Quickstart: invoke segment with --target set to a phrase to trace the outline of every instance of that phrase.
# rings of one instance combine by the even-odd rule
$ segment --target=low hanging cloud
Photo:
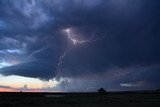
[[[120,84],[120,86],[125,87],[139,87],[145,85],[147,83],[144,81],[138,81],[140,82],[130,83],[124,83]]]

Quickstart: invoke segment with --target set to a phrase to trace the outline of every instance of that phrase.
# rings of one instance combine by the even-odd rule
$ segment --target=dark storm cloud
[[[47,62],[41,61],[43,62],[38,61],[40,62],[36,62],[24,63],[9,67],[3,68],[2,68],[0,72],[3,75],[7,75],[5,76],[12,75],[18,75],[27,77],[38,78],[43,79],[47,79],[47,80],[53,77],[54,75],[55,77],[55,72],[53,71],[57,70],[53,67],[55,67],[55,64]]]
[[[159,0],[150,1],[152,0],[76,0],[26,0],[0,0],[0,51],[5,51],[5,49],[19,50],[24,52],[20,55],[8,53],[4,54],[0,52],[0,58],[7,61],[14,59],[18,60],[20,63],[16,65],[7,67],[1,69],[1,73],[5,75],[18,75],[46,79],[54,77],[57,69],[57,64],[59,60],[59,56],[63,54],[67,44],[67,39],[62,31],[67,28],[71,28],[74,29],[76,34],[88,39],[94,34],[96,38],[106,34],[106,36],[101,42],[101,40],[91,43],[86,43],[78,45],[72,47],[71,51],[67,54],[62,65],[62,73],[66,76],[73,78],[83,78],[87,75],[98,75],[106,73],[106,78],[114,78],[112,81],[118,81],[113,75],[107,77],[110,73],[119,71],[121,75],[127,73],[120,69],[126,69],[130,66],[133,66],[133,70],[127,72],[131,73],[134,72],[137,76],[132,77],[134,81],[126,82],[128,81],[123,81],[117,83],[118,85],[124,83],[134,83],[145,80],[152,81],[152,76],[154,79],[154,75],[152,75],[151,79],[148,79],[148,72],[144,75],[142,71],[138,69],[138,74],[136,71],[137,66],[145,66],[149,69],[151,69],[146,66],[157,65],[160,63],[160,46],[159,42],[160,38],[160,29],[159,25],[160,23]],[[156,71],[158,72],[160,66],[155,66]],[[126,80],[131,77],[126,76]],[[106,84],[101,81],[100,84]],[[109,69],[112,65],[113,69]],[[138,79],[143,77],[143,80]],[[158,79],[154,81],[160,81]]]
[[[160,50],[159,52],[160,47],[159,42],[159,33],[160,33],[158,29],[159,27],[157,23],[159,23],[159,17],[158,4],[157,6],[158,1],[152,2],[138,0],[140,1],[132,0],[127,1],[125,0],[121,0],[117,3],[116,0],[111,1],[113,2],[106,2],[92,10],[89,15],[83,11],[74,13],[80,13],[80,18],[81,20],[79,26],[83,25],[88,26],[94,31],[95,29],[101,32],[108,31],[107,36],[104,41],[97,41],[96,43],[90,44],[85,47],[76,48],[71,52],[66,61],[66,67],[72,67],[70,71],[77,74],[77,72],[73,72],[77,69],[79,70],[85,68],[89,68],[88,63],[92,67],[98,72],[102,71],[109,65],[125,66],[137,64],[146,64],[159,63],[160,58],[159,56]],[[75,15],[76,19],[78,20],[79,15]],[[71,62],[74,66],[68,66]],[[83,50],[86,53],[82,53]],[[83,17],[82,13],[85,14]],[[77,62],[77,60],[80,61],[81,62]],[[114,6],[116,6],[115,8],[114,10]],[[116,9],[119,8],[120,10]]]

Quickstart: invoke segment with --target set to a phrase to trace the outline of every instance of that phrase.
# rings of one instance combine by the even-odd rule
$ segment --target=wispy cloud
[[[140,87],[146,84],[148,82],[144,81],[137,81],[139,82],[129,83],[121,83],[120,86],[125,87]]]

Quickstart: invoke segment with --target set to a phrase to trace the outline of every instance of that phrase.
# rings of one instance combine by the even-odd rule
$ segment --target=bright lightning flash
[[[72,34],[71,29],[69,28],[64,31],[67,33],[67,38],[75,45],[85,43],[87,43],[85,42],[90,43],[95,42],[99,40],[103,40],[105,38],[105,34],[104,36],[96,37],[92,36],[91,38],[84,40],[79,40],[75,38],[74,37]],[[71,47],[67,47],[64,53],[59,57],[59,61],[57,65],[58,65],[57,68],[59,72],[61,75],[62,77],[62,69],[61,71],[62,67],[61,65],[63,64],[63,61],[68,52],[72,51],[71,50]]]
[[[81,41],[74,38],[73,37],[71,34],[71,30],[69,29],[64,30],[68,33],[67,34],[68,39],[70,39],[73,43],[74,44],[80,44],[88,41],[90,40],[83,40]]]

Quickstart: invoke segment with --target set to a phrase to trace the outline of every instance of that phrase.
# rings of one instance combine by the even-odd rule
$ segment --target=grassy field
[[[135,92],[109,93],[105,94],[93,93],[24,93],[20,92],[18,93],[0,93],[0,107],[116,107],[141,107],[160,107],[160,93],[158,92]]]

